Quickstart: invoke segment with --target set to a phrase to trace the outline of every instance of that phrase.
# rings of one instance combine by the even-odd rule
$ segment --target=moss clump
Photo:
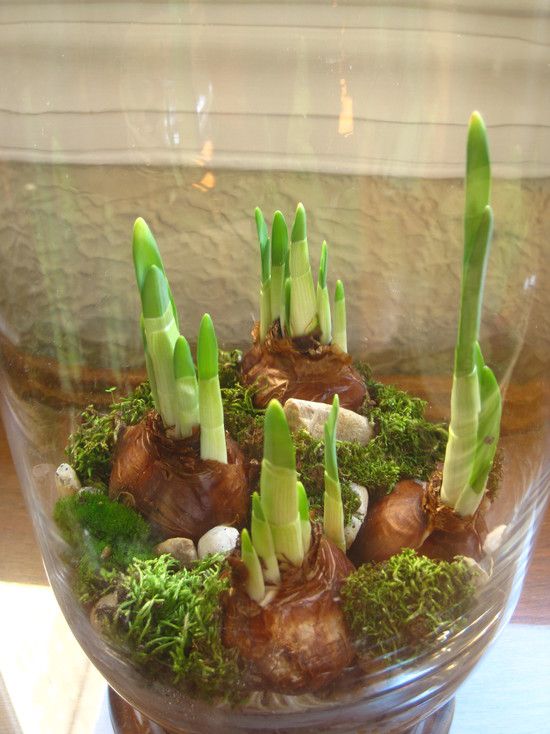
[[[150,558],[153,554],[150,527],[138,513],[120,503],[109,500],[101,491],[81,493],[62,498],[56,504],[54,511],[54,519],[67,543],[75,549],[77,573],[75,582],[77,594],[82,601],[87,602],[94,599],[103,592],[111,580],[112,571],[125,570],[135,558]]]
[[[375,441],[387,457],[392,459],[398,464],[401,478],[407,477],[427,480],[438,462],[443,460],[448,437],[448,433],[444,425],[431,423],[424,418],[426,402],[392,386],[371,381],[367,385],[373,403],[367,411],[369,419],[373,422],[377,430]]]
[[[460,624],[460,619],[470,605],[475,591],[474,572],[461,560],[451,562],[435,561],[419,555],[414,550],[408,549],[382,563],[369,563],[362,566],[347,578],[341,590],[344,614],[350,629],[362,648],[373,656],[397,651],[406,648],[408,653],[416,652],[426,644],[427,638],[439,631],[457,629]]]
[[[118,598],[122,600],[115,615],[116,634],[129,645],[137,662],[148,666],[148,670],[167,677],[194,694],[207,697],[218,696],[232,699],[236,694],[239,675],[236,652],[226,648],[222,644],[222,596],[230,587],[230,578],[223,555],[209,556],[189,569],[180,569],[176,561],[168,554],[151,560],[135,561],[117,581]]]
[[[106,413],[101,413],[92,406],[88,406],[81,415],[79,427],[69,437],[66,453],[69,462],[83,482],[107,484],[111,468],[112,453],[121,427],[138,423],[148,411],[154,407],[149,385],[146,381],[137,387],[132,394],[114,402]]]
[[[224,422],[226,430],[239,444],[242,450],[252,459],[261,460],[263,451],[263,425],[265,410],[256,408],[253,403],[254,388],[246,387],[237,381],[234,385],[221,388],[222,399],[224,408]]]

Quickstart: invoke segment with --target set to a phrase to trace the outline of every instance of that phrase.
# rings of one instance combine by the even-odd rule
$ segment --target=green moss
[[[150,527],[138,513],[120,503],[109,500],[102,492],[77,494],[59,499],[54,509],[54,519],[67,543],[75,550],[76,566],[77,571],[75,580],[76,592],[80,599],[85,602],[93,600],[102,593],[111,580],[111,572],[115,570],[125,570],[135,558],[150,558],[153,554]]]
[[[222,400],[224,408],[224,423],[226,429],[251,459],[261,460],[263,449],[263,425],[265,410],[256,408],[253,403],[254,388],[243,386],[240,382],[236,382],[231,386],[221,387]]]
[[[215,555],[198,562],[190,569],[181,569],[171,556],[165,555],[152,560],[135,561],[117,583],[118,596],[122,601],[115,616],[117,635],[128,644],[137,662],[147,666],[148,671],[168,678],[192,693],[210,698],[215,695],[230,698],[235,696],[239,675],[236,653],[222,645],[222,614],[221,597],[230,587],[230,578],[223,555]]]
[[[421,479],[428,479],[438,461],[443,461],[448,434],[444,425],[431,423],[425,419],[426,401],[413,397],[391,385],[386,385],[370,380],[367,385],[372,403],[367,410],[367,415],[376,428],[377,434],[375,440],[377,445],[388,458],[394,460],[399,467],[400,477],[411,477]]]
[[[408,549],[382,563],[369,563],[362,566],[347,578],[341,590],[344,614],[349,627],[362,648],[373,656],[397,651],[406,648],[408,653],[419,650],[435,632],[458,629],[461,617],[467,610],[475,593],[474,574],[463,560],[449,562],[435,561],[419,555],[415,551]]]
[[[90,406],[81,414],[79,427],[70,435],[66,451],[68,460],[83,483],[96,483],[107,485],[109,478],[113,450],[121,426],[138,423],[153,406],[149,384],[145,382],[136,388],[132,394],[113,403],[107,412],[103,413]]]

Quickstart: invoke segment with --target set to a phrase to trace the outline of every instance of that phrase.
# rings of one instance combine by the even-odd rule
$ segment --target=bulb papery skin
[[[442,471],[436,470],[430,479],[427,489],[424,503],[427,510],[430,514],[433,530],[422,545],[418,548],[418,552],[434,559],[450,561],[457,555],[465,556],[478,561],[483,557],[483,545],[488,533],[485,515],[491,503],[490,498],[486,495],[476,512],[470,516],[462,516],[441,502],[440,495],[442,480]]]
[[[201,459],[199,451],[199,431],[185,439],[172,439],[167,435],[159,415],[153,410],[139,423],[126,428],[118,439],[114,454],[109,486],[110,497],[115,498],[122,492],[130,493],[135,501],[135,508],[159,530],[163,537],[187,537],[195,542],[211,528],[218,525],[242,526],[247,518],[250,498],[248,470],[243,454],[236,443],[227,436],[228,463]]]
[[[344,620],[339,599],[339,590],[344,580],[355,568],[342,552],[315,527],[309,552],[300,568],[287,567],[283,570],[281,584],[274,598],[262,607],[251,600],[238,581],[240,572],[234,564],[235,585],[226,601],[224,624],[224,644],[237,649],[244,660],[249,663],[253,682],[270,691],[293,694],[317,691],[336,679],[353,660],[354,653]]]
[[[428,485],[409,479],[398,482],[393,491],[368,509],[367,516],[349,552],[350,557],[356,565],[372,561],[377,562],[386,560],[407,547],[436,560],[450,561],[459,554],[479,561],[483,554],[482,548],[487,532],[484,516],[490,501],[486,499],[474,516],[462,517],[440,501],[441,471],[437,470],[432,476]]]
[[[285,338],[281,336],[279,323],[275,322],[264,341],[260,343],[257,325],[253,331],[254,346],[243,356],[242,369],[242,377],[245,384],[257,386],[253,399],[256,407],[266,407],[271,399],[276,398],[283,404],[290,398],[294,398],[331,404],[335,394],[339,395],[341,407],[356,411],[363,405],[367,392],[364,381],[353,366],[351,356],[330,345],[323,345],[313,336],[294,338]]]
[[[405,548],[418,549],[429,535],[432,529],[430,515],[424,508],[425,485],[413,480],[401,480],[392,492],[381,499],[368,510],[367,516],[350,550],[350,556],[357,565],[371,561],[383,561],[399,553]]]

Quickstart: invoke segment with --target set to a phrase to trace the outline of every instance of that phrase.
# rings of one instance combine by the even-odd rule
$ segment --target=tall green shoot
[[[280,211],[276,211],[274,215],[272,225],[271,248],[271,322],[281,318],[282,304],[284,293],[285,263],[288,257],[288,229],[283,215]]]
[[[347,353],[347,332],[346,309],[345,293],[342,281],[338,280],[336,284],[334,303],[334,326],[332,343],[343,351]]]
[[[314,331],[317,326],[317,301],[309,257],[306,216],[304,206],[300,203],[297,208],[291,235],[289,266],[291,283],[290,324],[292,336],[300,336],[309,334]]]
[[[326,240],[322,245],[317,287],[317,310],[319,326],[321,333],[320,338],[320,342],[327,345],[331,343],[332,337],[332,323],[330,306],[330,302],[327,284],[328,250]]]
[[[466,184],[464,221],[464,249],[459,320],[451,398],[451,416],[441,492],[441,500],[462,515],[473,514],[481,502],[494,456],[499,431],[501,408],[501,397],[497,382],[489,367],[485,365],[479,345],[479,334],[484,285],[493,229],[493,214],[489,202],[491,182],[490,161],[486,129],[480,114],[475,111],[470,118],[467,147]]]
[[[338,395],[334,395],[332,407],[324,429],[325,454],[324,459],[324,482],[325,486],[324,499],[324,534],[345,552],[346,548],[344,529],[344,514],[338,470],[336,447],[336,432],[339,409],[339,400]]]
[[[260,341],[263,342],[268,332],[273,320],[271,305],[271,245],[266,224],[263,214],[260,209],[256,206],[255,215],[256,225],[260,248],[261,270],[260,311]]]
[[[300,566],[304,557],[301,523],[298,502],[296,462],[295,451],[291,435],[282,406],[277,400],[271,400],[266,411],[264,423],[264,453],[261,467],[260,488],[261,505],[265,518],[271,529],[275,553],[278,559],[286,561],[295,566]]]
[[[200,424],[201,431],[200,438],[200,450],[201,458],[215,460],[222,463],[227,463],[227,451],[225,435],[223,408],[218,370],[218,345],[212,320],[209,314],[204,314],[200,324],[197,348],[197,356]]]

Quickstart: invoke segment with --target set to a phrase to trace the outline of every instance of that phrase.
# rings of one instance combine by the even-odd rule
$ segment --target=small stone
[[[94,629],[98,632],[103,632],[105,627],[111,624],[118,606],[118,596],[116,592],[111,592],[98,600],[98,601],[93,607],[90,614],[90,621]]]
[[[346,544],[346,548],[350,548],[354,541],[366,516],[368,508],[369,497],[367,489],[361,485],[352,482],[350,484],[351,488],[359,498],[360,502],[360,506],[353,515],[348,525],[344,526],[344,533]]]
[[[492,568],[489,572],[474,559],[470,557],[464,556],[461,559],[474,574],[474,584],[477,588],[481,588],[485,586],[489,580],[492,573]]]
[[[290,428],[294,433],[304,429],[315,439],[322,439],[324,435],[324,426],[331,410],[332,405],[298,399],[290,398],[285,402],[284,411]],[[370,441],[373,433],[373,428],[366,417],[344,408],[340,407],[336,431],[336,438],[340,441],[354,442],[365,445]]]
[[[58,467],[55,473],[55,482],[59,497],[73,495],[81,489],[81,484],[75,471],[72,466],[67,463],[61,463]]]
[[[502,544],[507,526],[508,525],[502,524],[497,526],[490,532],[488,534],[484,542],[482,550],[486,555],[494,555],[498,550]]]
[[[174,537],[166,540],[157,545],[154,549],[156,555],[170,554],[176,559],[182,568],[189,568],[197,559],[197,552],[194,544],[191,539],[182,537]]]
[[[235,527],[220,525],[222,526],[216,526],[205,533],[198,541],[198,555],[201,559],[208,555],[219,553],[228,554],[232,552],[237,545],[239,538],[239,532]]]

